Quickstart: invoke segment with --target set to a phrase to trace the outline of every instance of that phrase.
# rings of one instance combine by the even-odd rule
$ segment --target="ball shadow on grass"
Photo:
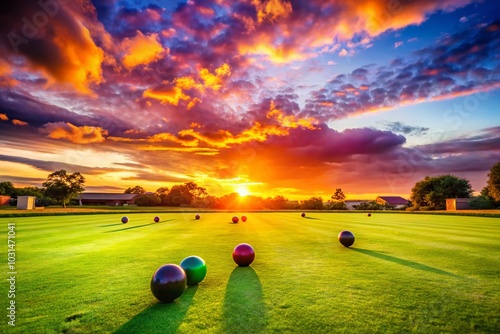
[[[350,247],[351,250],[371,256],[376,258],[381,259],[412,268],[425,271],[456,278],[461,278],[461,277],[452,273],[420,263],[403,259],[385,254],[376,251],[354,247]]]
[[[258,333],[264,331],[267,325],[266,312],[261,282],[257,274],[252,267],[235,267],[231,274],[226,287],[223,312],[224,328],[224,333]]]
[[[120,327],[114,333],[118,334],[139,333],[176,333],[182,322],[190,306],[198,287],[199,286],[194,286],[190,287],[187,287],[183,294],[177,299],[170,303],[153,302],[151,306],[136,315],[131,319]],[[154,298],[152,294],[150,298]]]
[[[133,229],[149,226],[153,225],[157,225],[168,222],[168,221],[172,221],[173,219],[169,220],[166,220],[158,222],[149,223],[145,224],[132,226],[119,229],[115,230],[107,231],[103,233],[111,233],[123,231]],[[123,224],[119,224],[117,225],[122,225],[123,227]]]

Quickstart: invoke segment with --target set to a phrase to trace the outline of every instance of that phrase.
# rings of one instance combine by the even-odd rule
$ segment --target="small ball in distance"
[[[346,247],[350,247],[354,242],[355,241],[355,237],[352,232],[348,231],[344,230],[346,231],[341,231],[338,236],[339,241],[342,245]]]
[[[306,215],[303,211],[301,214],[301,217],[305,217]]]
[[[371,213],[368,213],[367,216],[370,217],[371,217]]]
[[[235,217],[232,217],[232,222],[234,223],[238,223],[239,222],[239,218],[237,216],[233,216]]]
[[[185,271],[187,279],[187,286],[194,286],[201,282],[205,277],[207,272],[207,268],[204,260],[197,256],[189,256],[180,262],[180,267]]]
[[[196,220],[198,220],[202,217],[198,214],[196,214],[195,217]]]
[[[237,245],[234,249],[232,255],[234,261],[238,266],[243,267],[249,266],[254,260],[255,258],[255,252],[252,246],[248,244],[244,243]]]
[[[125,216],[121,218],[121,222],[124,224],[128,222],[129,221],[128,217]]]
[[[186,287],[187,279],[186,274],[180,266],[173,264],[166,264],[157,269],[153,275],[150,284],[150,288],[154,296],[160,301],[166,303],[170,303],[182,295]]]
[[[159,222],[160,221],[160,217],[159,216],[155,216],[154,218],[154,222]]]
[[[247,218],[244,214],[241,218],[242,222],[246,222],[247,220]]]

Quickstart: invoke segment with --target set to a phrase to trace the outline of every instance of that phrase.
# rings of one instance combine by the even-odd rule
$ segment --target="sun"
[[[249,190],[246,186],[242,185],[240,185],[235,189],[238,194],[242,197],[244,197],[250,195],[250,191]]]

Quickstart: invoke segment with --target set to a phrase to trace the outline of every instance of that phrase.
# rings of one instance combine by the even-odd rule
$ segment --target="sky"
[[[120,192],[139,184],[148,191],[192,181],[218,197],[231,192],[267,197],[281,195],[291,199],[306,199],[315,195],[327,200],[340,187],[349,199],[370,199],[388,194],[409,197],[413,184],[427,176],[451,174],[468,179],[477,193],[486,185],[488,169],[500,159],[500,2],[461,0],[367,0],[351,1],[329,0],[197,0],[180,1],[104,0],[19,0],[0,3],[0,181],[11,181],[17,186],[40,186],[51,172],[62,169],[85,175],[87,191]]]

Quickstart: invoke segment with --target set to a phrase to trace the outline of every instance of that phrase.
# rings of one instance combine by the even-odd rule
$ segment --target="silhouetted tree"
[[[68,174],[64,169],[62,169],[53,173],[48,176],[47,181],[42,184],[44,191],[45,195],[61,203],[64,208],[65,208],[70,199],[74,198],[80,193],[84,191],[85,178],[78,172],[72,174]]]
[[[334,195],[331,196],[331,199],[337,202],[344,202],[345,200],[345,195],[342,190],[341,188],[337,188],[334,194]]]
[[[488,178],[487,185],[488,195],[496,201],[500,201],[500,162],[498,162],[492,166],[489,173],[488,174]]]
[[[7,181],[5,182],[0,182],[0,195],[5,195],[13,197],[16,196],[16,189],[12,183]]]
[[[124,194],[145,194],[146,192],[146,191],[143,187],[136,185],[138,186],[132,187],[127,188],[124,192]]]
[[[452,175],[440,175],[442,176],[431,177],[427,176],[422,180],[416,183],[411,192],[411,200],[416,207],[428,207],[431,209],[444,209],[446,206],[446,198],[469,198],[472,193],[470,182],[468,180]]]
[[[301,204],[301,208],[303,209],[314,210],[320,210],[324,208],[323,201],[324,200],[320,197],[311,197],[310,199],[306,200]]]
[[[144,194],[137,196],[137,197],[134,202],[135,205],[140,206],[157,206],[161,204],[161,200],[157,195],[153,194]]]
[[[161,205],[166,205],[166,198],[169,192],[170,191],[168,187],[161,187],[157,189],[155,193],[160,199],[161,201]]]

